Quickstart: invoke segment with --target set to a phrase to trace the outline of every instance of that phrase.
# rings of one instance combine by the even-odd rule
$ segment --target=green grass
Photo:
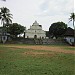
[[[71,54],[58,53],[47,51],[41,51],[43,50],[39,51],[38,50],[34,51],[29,49],[27,49],[11,48],[5,47],[1,45],[0,46],[0,75],[75,75],[74,70],[75,62],[74,57],[75,59],[75,55]],[[30,52],[28,51],[36,52],[40,52],[38,53],[43,52],[53,53],[53,55],[39,55],[25,54],[25,55],[22,53],[26,52]]]
[[[75,47],[64,47],[65,50],[75,50]]]

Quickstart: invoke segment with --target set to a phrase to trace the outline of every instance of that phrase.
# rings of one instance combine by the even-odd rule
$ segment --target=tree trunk
[[[73,19],[73,23],[74,31],[74,47],[75,45],[75,30],[74,21]]]
[[[75,45],[75,26],[74,28],[74,47]]]
[[[3,22],[3,26],[2,35],[2,39],[3,45],[7,40],[7,38],[5,25]]]

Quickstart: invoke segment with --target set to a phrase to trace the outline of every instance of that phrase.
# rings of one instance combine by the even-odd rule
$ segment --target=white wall
[[[67,36],[69,37],[65,37],[66,41],[70,44],[71,44],[71,46],[74,41],[74,37]]]
[[[30,25],[30,29],[26,30],[25,33],[25,38],[34,38],[35,34],[37,37],[38,38],[46,38],[46,34],[44,30],[42,30],[42,26],[38,26],[40,25],[35,21],[31,27]]]
[[[40,38],[44,37],[45,38],[46,37],[46,33],[42,30],[27,30],[25,36],[26,39],[28,35],[29,38],[34,38],[35,35],[37,35],[37,39],[38,38],[42,37]]]

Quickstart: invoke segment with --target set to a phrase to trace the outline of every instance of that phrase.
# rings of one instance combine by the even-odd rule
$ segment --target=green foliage
[[[71,13],[69,20],[71,21],[74,20],[75,22],[75,13]]]
[[[49,29],[49,33],[53,36],[58,37],[64,34],[67,28],[67,24],[66,24],[63,22],[58,22],[51,24],[51,25]]]
[[[12,17],[12,14],[10,14],[10,10],[8,8],[4,7],[0,8],[0,16],[1,24],[3,24],[3,30],[1,31],[3,31],[3,35],[6,35],[4,33],[7,33],[7,29],[6,31],[7,28],[6,28],[8,24],[12,23],[12,19],[11,21]]]
[[[75,18],[75,13],[71,13],[69,20],[72,21],[73,21],[73,26],[75,30],[74,24]]]
[[[10,14],[10,10],[8,8],[4,7],[0,8],[0,18],[1,22],[3,25],[4,26],[7,24],[12,23],[12,19],[11,21],[12,17],[12,14]]]
[[[24,32],[25,28],[25,27],[17,23],[14,23],[12,24],[8,27],[7,32],[11,34],[9,35],[14,35],[12,36],[18,37],[16,36]]]

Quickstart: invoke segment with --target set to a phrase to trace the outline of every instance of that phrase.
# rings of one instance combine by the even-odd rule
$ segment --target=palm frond
[[[12,14],[7,14],[8,17],[12,19],[12,17],[13,19]]]
[[[10,14],[10,10],[8,8],[4,7],[2,7],[1,9],[0,7],[1,12],[0,13],[0,18],[2,22],[1,23],[1,24],[5,23],[5,25],[8,23],[12,23],[12,19],[11,21],[12,17],[12,14]]]
[[[71,13],[69,20],[69,22],[73,20],[75,21],[75,13]]]

